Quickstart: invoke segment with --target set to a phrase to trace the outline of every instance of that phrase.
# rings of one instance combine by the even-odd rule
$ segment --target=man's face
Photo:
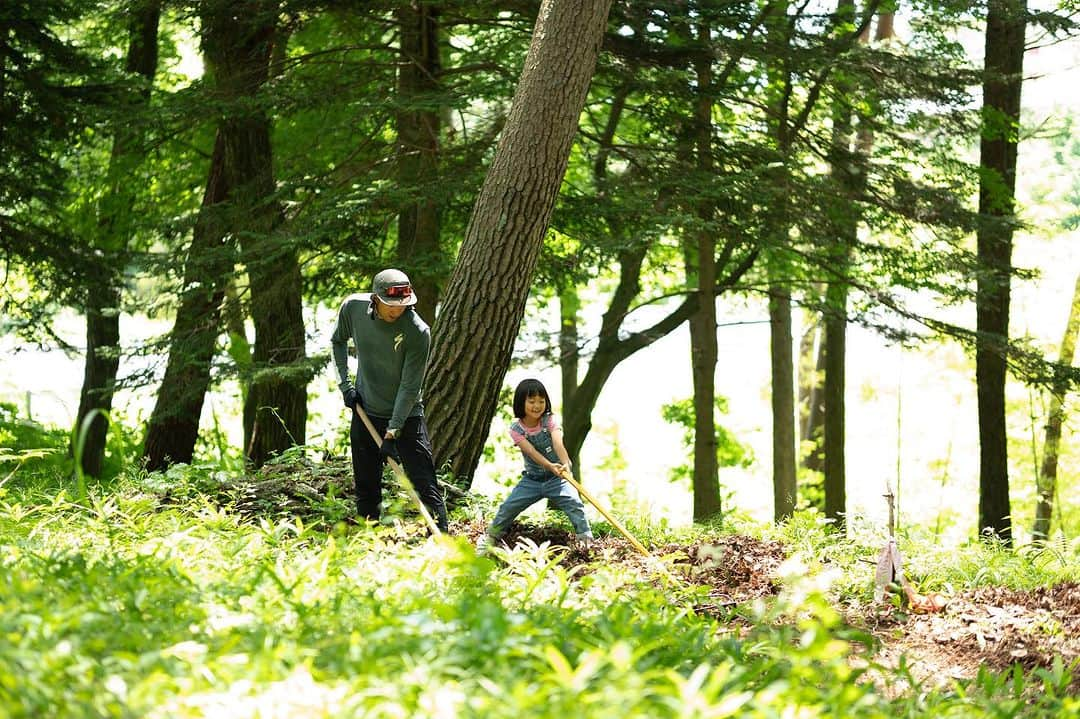
[[[377,314],[380,319],[389,323],[396,322],[400,317],[408,308],[405,306],[394,306],[388,305],[380,301],[376,297],[375,301]]]

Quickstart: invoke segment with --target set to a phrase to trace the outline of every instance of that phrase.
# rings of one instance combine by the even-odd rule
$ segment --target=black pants
[[[430,442],[425,421],[422,417],[408,417],[397,439],[397,446],[405,473],[414,486],[417,493],[440,529],[445,532],[448,528],[445,501],[436,479]],[[374,440],[358,415],[353,412],[350,436],[357,508],[361,517],[378,520],[380,514],[380,506],[382,498],[382,473],[384,461]],[[380,437],[384,437],[389,419],[368,415]]]

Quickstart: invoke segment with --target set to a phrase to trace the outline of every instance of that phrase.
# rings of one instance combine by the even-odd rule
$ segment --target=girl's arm
[[[551,472],[556,475],[560,474],[561,469],[561,465],[557,465],[551,462],[540,452],[527,441],[524,441],[518,445],[522,452],[541,466],[546,468]]]
[[[562,467],[569,471],[571,467],[571,463],[563,439],[563,433],[560,426],[555,425],[550,431],[552,438],[553,446],[557,455],[562,462]]]

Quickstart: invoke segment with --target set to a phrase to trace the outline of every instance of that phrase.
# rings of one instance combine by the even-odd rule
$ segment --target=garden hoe
[[[581,496],[600,512],[603,517],[624,536],[639,553],[649,560],[656,560],[641,543],[632,535],[593,497],[583,487],[565,467],[559,474],[578,491]],[[684,580],[671,572],[666,565],[661,562],[657,561],[655,565],[664,576],[674,584],[685,585]]]
[[[387,460],[398,479],[418,509],[428,528],[434,536],[440,536],[441,532],[417,493],[414,486],[407,476],[402,467],[396,460],[388,457]],[[356,413],[364,424],[378,447],[382,446],[382,440],[365,411],[357,404],[355,408]]]
[[[926,613],[937,612],[944,608],[946,601],[942,595],[938,593],[923,595],[917,592],[903,573],[902,558],[897,545],[895,534],[895,497],[890,486],[887,483],[885,497],[888,504],[888,521],[889,539],[879,552],[875,577],[874,601],[879,602],[883,601],[890,587],[900,586],[912,610],[918,613]]]
[[[569,471],[563,469],[560,475],[578,491],[580,495],[596,508],[608,521],[614,527],[627,539],[636,550],[646,557],[652,557],[647,549],[634,537],[596,501],[572,475]]]

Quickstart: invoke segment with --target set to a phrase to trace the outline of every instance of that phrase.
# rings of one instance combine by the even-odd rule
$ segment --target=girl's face
[[[535,394],[527,397],[524,404],[526,417],[532,419],[539,419],[545,412],[547,404],[543,395]]]

